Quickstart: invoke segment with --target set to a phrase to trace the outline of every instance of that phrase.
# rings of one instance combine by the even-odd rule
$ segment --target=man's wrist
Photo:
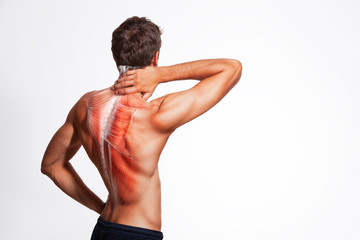
[[[169,75],[169,70],[170,66],[163,66],[161,67],[157,67],[156,69],[157,73],[156,82],[157,84],[164,83],[170,81],[171,81],[170,74]]]

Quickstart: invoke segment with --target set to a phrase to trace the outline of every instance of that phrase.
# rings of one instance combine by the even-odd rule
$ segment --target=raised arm
[[[166,67],[148,67],[144,69],[129,71],[123,78],[118,80],[117,87],[123,87],[116,91],[121,94],[125,94],[135,92],[148,92],[154,84],[178,80],[183,80],[190,79],[201,80],[194,86],[187,90],[168,94],[162,97],[162,101],[157,112],[154,116],[154,120],[161,130],[166,131],[173,131],[180,126],[203,114],[219,102],[235,85],[240,79],[242,71],[242,65],[238,60],[230,59],[207,59],[173,65]]]

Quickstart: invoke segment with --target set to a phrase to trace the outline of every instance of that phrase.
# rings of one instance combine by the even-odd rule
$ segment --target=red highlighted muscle
[[[136,164],[129,151],[126,147],[125,136],[133,115],[137,109],[146,106],[139,96],[134,94],[130,95],[114,95],[112,91],[106,90],[97,91],[90,95],[88,101],[88,126],[91,134],[94,139],[101,158],[101,166],[105,174],[105,177],[119,201],[123,203],[129,203],[135,201],[137,195]]]

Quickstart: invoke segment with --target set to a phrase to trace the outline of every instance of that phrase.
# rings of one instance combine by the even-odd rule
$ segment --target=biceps
[[[64,164],[70,160],[78,150],[80,148],[81,144],[76,130],[71,123],[66,122],[63,126],[62,125],[56,133],[55,133],[48,146],[45,152],[44,157],[42,163],[42,167],[47,167],[58,164]]]

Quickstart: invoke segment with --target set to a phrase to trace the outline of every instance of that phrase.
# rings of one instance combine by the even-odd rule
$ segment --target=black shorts
[[[126,225],[110,222],[105,220],[100,216],[98,219],[91,236],[91,240],[163,240],[163,232],[145,228]]]

